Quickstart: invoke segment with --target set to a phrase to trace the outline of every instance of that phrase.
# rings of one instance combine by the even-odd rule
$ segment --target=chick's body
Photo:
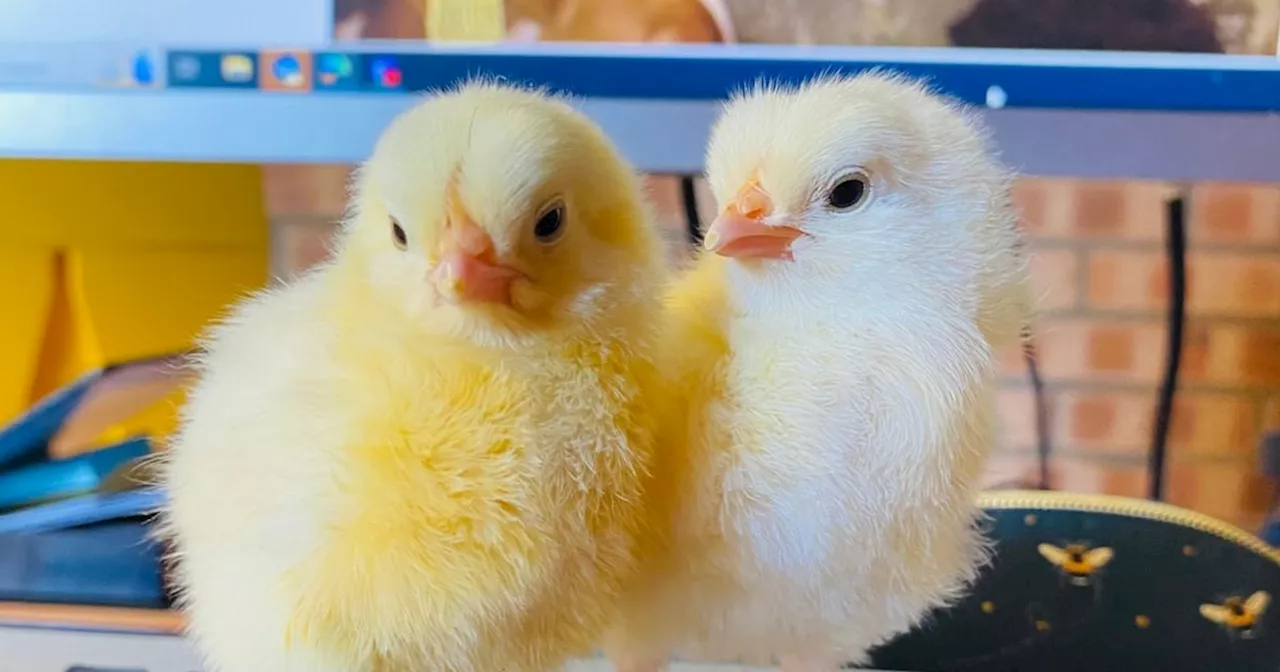
[[[170,499],[164,527],[176,547],[178,580],[191,631],[215,672],[512,671],[549,669],[592,645],[649,538],[638,509],[653,457],[653,324],[661,275],[660,244],[648,227],[632,175],[597,129],[561,102],[493,85],[474,85],[429,100],[394,122],[359,176],[353,210],[333,262],[292,285],[268,291],[240,306],[208,339],[206,359],[166,465],[165,482]]]
[[[834,670],[958,594],[984,555],[973,499],[993,436],[994,348],[1014,341],[1026,319],[1025,280],[1004,173],[987,158],[980,133],[966,118],[913,84],[878,76],[824,79],[795,90],[763,89],[732,102],[714,132],[708,162],[710,183],[725,209],[706,234],[709,250],[668,297],[668,341],[683,344],[676,366],[687,418],[668,507],[675,546],[626,608],[622,623],[608,641],[619,669],[654,669],[665,654],[712,659],[780,660],[786,670]]]

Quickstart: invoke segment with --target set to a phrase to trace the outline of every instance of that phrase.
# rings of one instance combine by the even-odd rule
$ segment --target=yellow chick
[[[984,557],[985,545],[975,526],[980,473],[994,441],[995,348],[1015,342],[1029,316],[1027,286],[1006,174],[990,156],[977,121],[914,83],[881,75],[822,78],[794,89],[763,87],[732,101],[715,127],[708,155],[709,182],[723,209],[705,235],[705,254],[669,296],[668,342],[679,344],[676,385],[688,417],[672,424],[686,431],[665,505],[674,545],[629,599],[605,646],[619,671],[659,670],[670,653],[688,659],[779,661],[787,672],[826,672],[863,659],[868,649],[917,623],[930,609],[958,597]]]
[[[214,672],[517,672],[549,669],[595,644],[650,537],[641,509],[654,451],[655,340],[664,272],[661,242],[649,222],[634,175],[599,129],[562,101],[489,83],[475,83],[428,99],[393,122],[357,176],[351,211],[331,262],[297,281],[245,300],[208,338],[201,370],[163,472],[169,501],[162,528],[176,550],[176,578],[190,631]]]

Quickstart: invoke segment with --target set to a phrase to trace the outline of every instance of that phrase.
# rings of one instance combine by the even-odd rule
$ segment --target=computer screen
[[[143,43],[222,47],[231,45],[250,46],[273,44],[307,47],[327,43],[332,32],[333,11],[329,0],[114,0],[7,0],[0,11],[0,45],[16,46],[33,43]]]
[[[508,38],[518,40],[632,42],[695,42],[756,44],[942,46],[1167,52],[1276,53],[1280,18],[1280,3],[1274,0],[1137,2],[1106,0],[788,0],[506,0]],[[332,8],[335,39],[423,39],[425,0],[335,0]]]
[[[1020,48],[1179,53],[1278,54],[1280,48],[1280,0],[1167,0],[1160,2],[1097,0],[683,0],[501,0],[507,40],[518,42],[686,43]],[[425,39],[429,0],[183,0],[179,2],[160,0],[9,0],[0,23],[0,47],[38,43],[140,43],[184,46],[314,48],[330,43]]]
[[[629,42],[677,42],[1000,47],[1134,51],[1275,54],[1280,26],[1280,3],[1275,0],[1170,0],[1151,2],[1105,0],[574,0],[504,0],[508,39],[517,40]],[[11,0],[5,3],[0,42],[160,41],[185,45],[272,44],[309,48],[333,40],[425,39],[426,0],[223,0],[115,0]]]
[[[438,88],[479,73],[526,81],[575,95],[639,168],[650,172],[689,173],[701,170],[702,144],[720,99],[762,77],[794,82],[828,70],[885,67],[930,80],[942,93],[1002,113],[989,116],[1009,162],[1029,173],[1174,178],[1270,179],[1270,156],[1214,155],[1213,150],[1255,136],[1267,113],[1280,108],[1280,88],[1274,85],[1280,0],[538,0],[476,0],[499,9],[499,45],[427,41],[432,11],[459,0],[118,0],[9,0],[0,29],[0,155],[270,162],[353,162],[365,157],[381,127],[413,101],[410,93]],[[1246,115],[1209,124],[1184,115],[1209,112]],[[1155,125],[1130,113],[1150,110],[1169,114]],[[1074,116],[1069,124],[1053,118],[1061,110],[1106,113]],[[105,87],[121,95],[96,96]],[[1067,131],[1045,136],[1048,127]]]

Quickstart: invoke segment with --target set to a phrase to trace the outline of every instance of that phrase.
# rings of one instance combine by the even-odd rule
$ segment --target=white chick
[[[669,296],[669,342],[679,344],[677,388],[688,412],[670,491],[673,547],[634,596],[606,646],[618,670],[658,670],[668,654],[697,659],[779,660],[786,672],[826,671],[863,659],[868,649],[913,626],[931,609],[958,597],[985,557],[985,543],[975,527],[978,481],[994,438],[995,348],[1015,342],[1029,315],[1025,265],[1019,254],[1009,175],[990,157],[978,121],[913,82],[873,74],[824,78],[795,89],[761,87],[732,101],[715,127],[707,159],[710,184],[724,209],[705,234],[706,254]]]

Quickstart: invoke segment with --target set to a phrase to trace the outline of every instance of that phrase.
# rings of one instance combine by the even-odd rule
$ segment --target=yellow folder
[[[0,297],[6,328],[0,335],[0,425],[40,398],[92,370],[114,363],[191,349],[197,336],[237,298],[263,285],[267,279],[269,234],[259,167],[246,165],[59,161],[0,161],[0,188],[6,196],[6,215],[0,222]],[[172,428],[179,391],[104,433],[103,441],[141,432],[162,435]]]

